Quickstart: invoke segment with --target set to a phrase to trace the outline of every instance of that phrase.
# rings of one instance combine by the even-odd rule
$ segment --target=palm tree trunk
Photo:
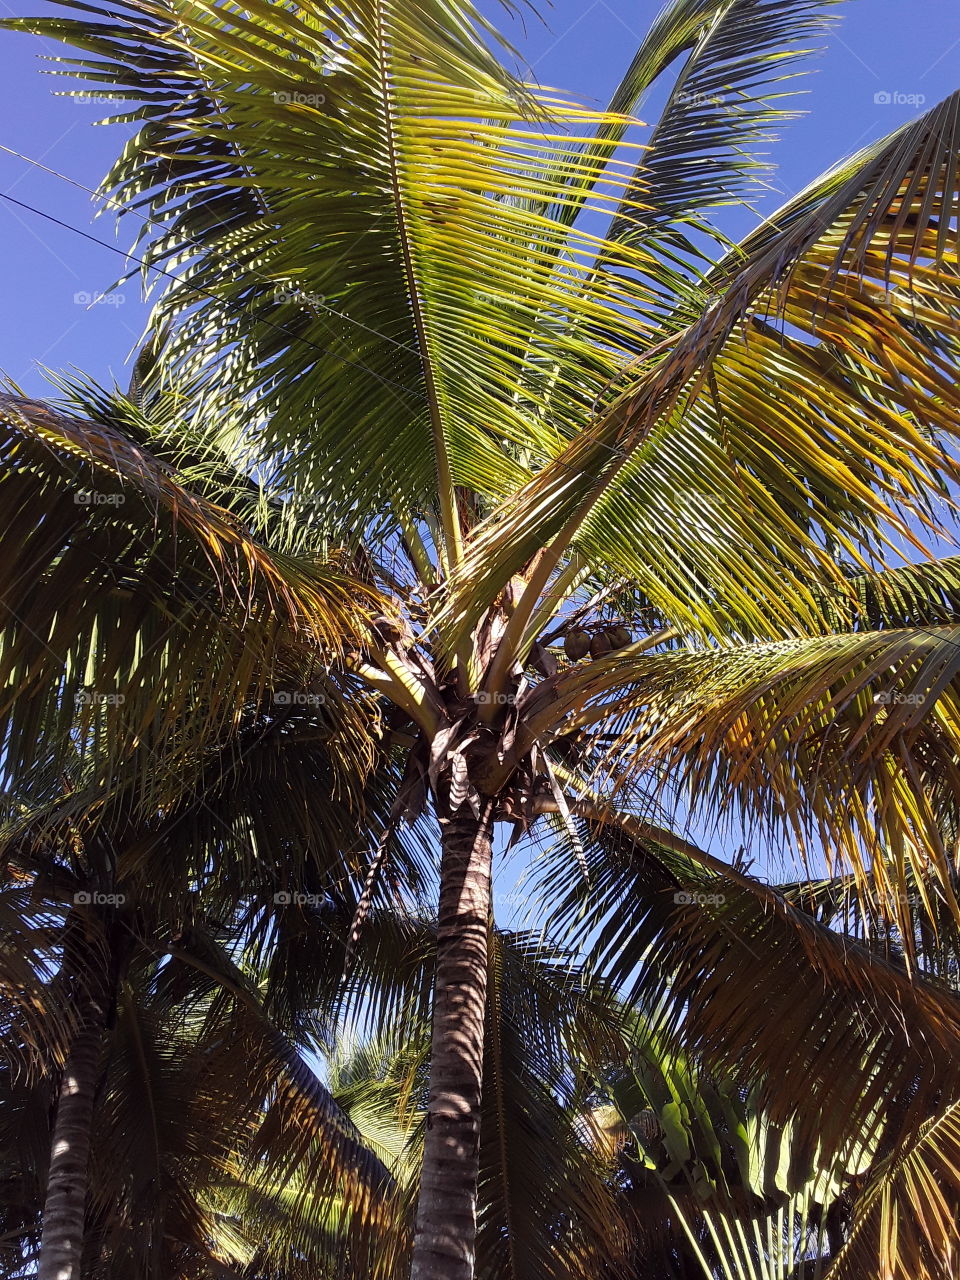
[[[87,1010],[73,1041],[64,1067],[51,1144],[51,1155],[42,1223],[42,1232],[37,1280],[80,1280],[93,1111],[98,1082],[104,1030],[102,1013],[95,1005]]]
[[[431,1055],[430,1095],[411,1274],[411,1280],[472,1280],[474,1273],[481,1092],[491,895],[492,805],[488,803],[479,819],[465,806],[446,822],[443,829],[440,896]]]

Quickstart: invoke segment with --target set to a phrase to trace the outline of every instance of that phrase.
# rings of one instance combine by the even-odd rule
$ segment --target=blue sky
[[[851,0],[840,7],[842,22],[815,63],[815,73],[802,82],[810,115],[790,125],[776,152],[781,166],[765,206],[767,212],[829,165],[924,109],[901,99],[923,97],[928,107],[960,86],[960,6],[956,0]],[[0,203],[4,271],[0,275],[0,302],[3,318],[0,368],[32,395],[44,392],[38,363],[58,368],[77,366],[102,379],[128,380],[124,364],[141,331],[146,311],[137,279],[110,293],[112,283],[124,271],[124,259],[5,201]],[[122,142],[118,128],[94,126],[104,109],[95,103],[54,96],[52,91],[70,84],[42,74],[42,55],[58,48],[30,36],[1,32],[0,37],[0,143],[35,159],[88,187],[95,186]],[[531,16],[509,28],[513,42],[540,83],[571,90],[587,102],[604,105],[660,5],[660,0],[558,0],[544,12],[545,23]],[[135,225],[118,230],[108,212],[94,222],[90,194],[0,151],[0,189],[122,249],[133,243]],[[43,7],[38,0],[0,0],[0,12],[34,13]],[[743,208],[729,213],[726,228],[735,233],[750,226],[754,216]],[[900,102],[877,103],[876,94],[900,95]],[[640,115],[652,124],[656,100]],[[492,0],[483,5],[492,16],[502,11]],[[106,291],[108,296],[91,306],[87,300]]]

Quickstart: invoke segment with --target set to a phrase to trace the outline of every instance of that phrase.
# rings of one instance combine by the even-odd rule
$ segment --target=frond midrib
[[[447,553],[451,566],[459,563],[462,557],[462,539],[457,511],[452,469],[446,445],[438,384],[431,353],[424,307],[418,281],[409,218],[404,201],[395,116],[393,86],[388,67],[389,45],[386,16],[390,0],[377,0],[375,7],[379,78],[383,100],[383,115],[386,150],[399,245],[428,403],[437,474],[439,500]]]

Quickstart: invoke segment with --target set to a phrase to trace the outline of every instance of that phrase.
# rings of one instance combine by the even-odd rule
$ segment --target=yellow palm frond
[[[960,277],[955,212],[960,189],[954,144],[960,113],[959,94],[820,179],[751,236],[711,275],[702,317],[643,357],[633,387],[475,532],[443,618],[453,646],[489,601],[497,585],[549,547],[534,580],[542,591],[550,569],[574,551],[601,574],[620,573],[641,587],[666,620],[698,635],[784,636],[822,625],[814,582],[844,582],[835,558],[839,547],[853,563],[876,565],[892,532],[917,545],[917,523],[941,529],[945,516],[930,504],[960,478],[955,453],[960,396],[956,374],[960,341]]]

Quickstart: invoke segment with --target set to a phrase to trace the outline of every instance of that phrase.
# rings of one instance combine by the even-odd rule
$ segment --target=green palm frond
[[[796,63],[814,51],[805,42],[820,38],[830,26],[828,15],[834,0],[794,0],[786,5],[779,0],[673,0],[656,20],[610,106],[620,110],[664,70],[680,65],[676,80],[656,127],[630,193],[640,210],[625,209],[609,232],[611,240],[647,244],[661,238],[667,248],[687,252],[693,260],[702,255],[684,234],[686,221],[701,229],[711,208],[742,201],[772,167],[760,148],[776,139],[770,130],[792,117],[793,81],[798,74]]]
[[[610,1101],[593,1113],[614,1158],[619,1192],[634,1226],[634,1275],[658,1264],[664,1271],[723,1280],[780,1278],[808,1260],[807,1280],[819,1280],[828,1261],[849,1180],[870,1162],[866,1152],[831,1168],[818,1150],[797,1145],[791,1124],[776,1124],[763,1111],[756,1096],[699,1067],[696,1061],[641,1019],[631,1035],[629,1064],[605,1071],[600,1090]]]
[[[708,1072],[752,1091],[758,1105],[776,1125],[791,1124],[795,1151],[818,1152],[826,1167],[864,1151],[889,1151],[910,1136],[945,1096],[953,1097],[960,1086],[948,1044],[960,1033],[960,1001],[943,984],[910,976],[903,963],[823,925],[777,892],[665,830],[601,804],[592,807],[591,826],[584,832],[590,881],[568,887],[555,862],[544,870],[544,888],[557,904],[550,915],[555,936],[590,936],[592,962],[599,974],[641,1011],[660,1035],[703,1062]]]
[[[871,878],[876,903],[897,903],[906,866],[956,913],[957,905],[933,789],[941,785],[955,792],[958,746],[957,674],[960,669],[960,630],[944,627],[837,634],[775,644],[684,650],[631,658],[629,648],[559,678],[549,693],[532,694],[548,705],[539,714],[568,731],[588,723],[608,729],[603,769],[629,756],[630,766],[618,770],[618,785],[645,772],[669,778],[688,792],[700,813],[724,814],[737,806],[748,821],[795,839],[801,853],[820,846],[831,867],[852,867],[864,883]]]
[[[844,582],[831,551],[837,546],[853,564],[874,568],[892,531],[914,546],[925,523],[940,528],[946,516],[932,505],[958,477],[953,449],[958,411],[956,365],[960,303],[957,243],[952,224],[959,189],[954,143],[960,98],[955,96],[822,178],[744,242],[710,280],[715,299],[698,320],[652,355],[628,392],[474,533],[446,616],[453,645],[503,581],[550,545],[533,581],[543,591],[551,569],[573,550],[589,565],[633,580],[669,622],[700,634],[784,635],[821,623],[811,581]],[[916,296],[916,305],[890,305],[895,288]]]
[[[787,4],[765,0],[672,0],[656,16],[609,103],[610,113],[626,116],[638,110],[650,89],[669,74],[677,77],[633,180],[633,194],[650,212],[625,208],[608,235],[612,239],[662,240],[661,252],[688,251],[692,260],[704,255],[689,243],[687,222],[704,231],[707,210],[737,198],[767,166],[756,146],[772,140],[770,128],[791,118],[792,112],[780,101],[792,95],[775,92],[780,84],[798,74],[796,63],[812,51],[803,44],[827,30],[829,9],[836,0],[794,0]],[[592,145],[584,148],[585,155],[610,154],[624,136],[626,125],[613,119],[602,124]],[[572,221],[578,207],[570,202],[558,215]],[[589,172],[579,188],[585,192],[593,187]]]
[[[161,1007],[182,1002],[185,992],[193,991],[198,1025],[198,1047],[192,1073],[200,1100],[209,1092],[222,1101],[232,1119],[226,1133],[234,1139],[230,1148],[233,1175],[262,1191],[290,1186],[295,1191],[290,1201],[292,1241],[285,1238],[282,1245],[296,1248],[297,1233],[314,1231],[317,1215],[337,1203],[349,1224],[337,1241],[341,1256],[388,1256],[391,1249],[403,1249],[402,1222],[396,1217],[396,1184],[390,1172],[350,1120],[300,1050],[269,1019],[258,994],[244,974],[210,937],[194,929],[172,950],[177,964],[158,978]]]
[[[115,876],[121,902],[110,934],[124,953],[115,1015],[105,1033],[105,1071],[95,1112],[88,1246],[99,1259],[95,1280],[161,1273],[179,1280],[201,1280],[211,1255],[243,1268],[255,1258],[269,1222],[279,1251],[309,1246],[308,1259],[336,1267],[348,1255],[358,1266],[371,1249],[387,1257],[387,1241],[395,1239],[390,1171],[305,1060],[314,1024],[323,1022],[333,1002],[315,1011],[310,1025],[264,984],[265,1000],[255,985],[258,974],[232,961],[233,940],[225,944],[203,929],[203,907],[223,910],[209,882],[195,881],[193,895],[145,891],[149,867],[140,881],[129,873],[121,847]],[[40,1086],[24,1101],[23,1133],[34,1123],[43,1135],[21,1173],[34,1198],[24,1209],[26,1235],[38,1228],[56,1077],[51,1064],[61,1052],[55,1034],[70,1031],[69,1004],[76,992],[59,974],[38,971],[32,997],[45,1036],[34,1051],[46,1069]],[[64,923],[78,879],[43,862],[40,846],[33,885],[23,891],[19,927],[7,929],[10,945],[23,946],[33,914],[46,943],[48,971],[63,951]],[[31,1024],[3,1001],[2,1046],[8,1060],[19,1043],[28,1068]],[[5,852],[18,879],[27,884],[29,846],[22,840]],[[338,989],[349,910],[327,976],[331,991]],[[341,1225],[317,1235],[317,1221],[335,1207]],[[31,990],[21,978],[21,999],[31,1000]],[[173,858],[181,874],[189,878],[191,868]],[[291,1186],[306,1188],[298,1200]],[[37,962],[27,953],[22,966]]]
[[[6,791],[0,839],[0,1275],[33,1265],[45,1196],[53,1104],[77,1005],[105,995],[101,1053],[82,1280],[398,1280],[425,1249],[480,1280],[630,1280],[653,1273],[744,1280],[942,1276],[955,1269],[955,1118],[960,1047],[960,569],[926,550],[947,535],[960,479],[960,94],[831,170],[733,247],[710,221],[762,176],[770,131],[793,114],[792,78],[829,18],[830,0],[669,0],[604,113],[522,83],[503,67],[503,42],[470,0],[249,0],[59,0],[56,15],[5,23],[73,46],[56,73],[107,85],[123,103],[124,148],[101,190],[137,235],[145,280],[164,280],[127,393],[53,374],[59,406],[0,396],[0,748]],[[503,821],[519,840],[553,827],[536,860],[548,908],[540,936],[497,928],[487,869]],[[817,879],[772,886],[676,835],[670,809],[774,838]],[[667,100],[644,149],[634,112],[654,85]],[[433,1009],[459,1010],[446,1039]]]
[[[16,1071],[28,1079],[49,1069],[50,1063],[62,1057],[76,1024],[76,1012],[53,985],[58,966],[58,947],[55,911],[46,917],[39,911],[34,888],[25,877],[5,878],[0,893],[0,1055],[7,1070]]]
[[[951,556],[940,560],[926,561],[876,574],[852,573],[844,590],[834,592],[830,599],[836,610],[832,624],[837,631],[855,626],[870,630],[901,627],[936,627],[960,622],[960,557]]]
[[[189,368],[195,351],[211,364],[206,409],[253,399],[246,423],[260,427],[259,451],[304,491],[338,484],[353,518],[397,502],[405,520],[439,500],[452,555],[460,538],[453,519],[453,485],[498,497],[528,479],[530,461],[554,455],[624,362],[650,339],[651,291],[635,280],[657,264],[638,249],[605,245],[612,262],[636,282],[587,274],[601,242],[546,212],[566,202],[572,143],[608,118],[556,99],[538,100],[501,70],[483,41],[472,5],[441,22],[428,6],[373,2],[300,13],[281,28],[265,4],[242,18],[226,5],[193,6],[142,2],[112,5],[101,27],[60,19],[14,23],[77,44],[93,53],[78,69],[93,78],[108,74],[124,95],[151,101],[149,118],[106,183],[114,199],[151,212],[160,234],[146,231],[141,250],[153,265],[184,264],[160,311],[180,318],[171,353]],[[597,185],[591,203],[611,211],[621,201],[629,167],[599,158],[587,165]],[[131,49],[124,33],[134,30],[150,61]],[[308,448],[300,429],[311,422]]]
[[[413,1137],[412,1128],[423,1109],[426,1095],[426,1062],[428,1057],[427,1017],[407,1021],[398,1032],[392,1028],[372,1040],[358,1041],[352,1038],[340,1040],[325,1063],[331,1092],[357,1125],[368,1145],[379,1152],[399,1182],[408,1184],[418,1176],[418,1145]]]

